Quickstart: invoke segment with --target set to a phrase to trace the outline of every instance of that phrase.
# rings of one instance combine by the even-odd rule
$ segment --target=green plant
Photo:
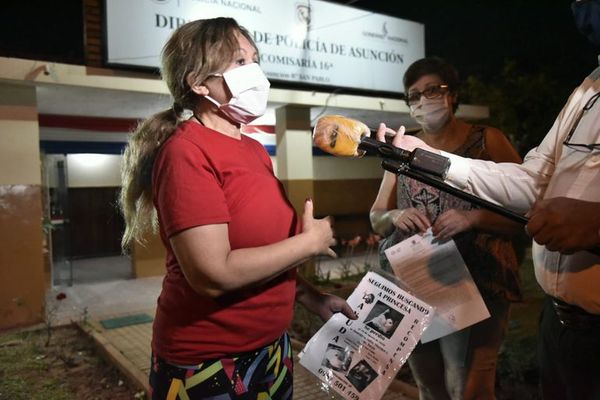
[[[373,255],[378,249],[378,245],[382,238],[380,235],[370,232],[365,242],[367,246],[365,253],[364,260],[364,268],[363,272],[367,271],[374,267],[374,265],[371,265],[371,259]]]
[[[46,333],[44,329],[6,334],[0,334],[0,399],[21,400],[124,399],[145,398],[144,392],[140,392],[139,388],[131,386],[113,366],[105,362],[96,351],[96,347],[93,340],[73,324],[53,328],[53,341],[46,347]]]
[[[46,335],[46,339],[45,346],[49,347],[53,332],[54,324],[56,317],[62,301],[67,297],[65,293],[59,291],[54,298],[50,297],[46,297],[45,305],[46,315],[44,320]]]
[[[353,270],[355,274],[360,274],[363,270],[353,262],[353,258],[356,247],[361,243],[362,239],[361,235],[357,235],[353,238],[348,240],[344,239],[340,240],[343,247],[343,252],[342,257],[339,258],[339,262],[341,269],[341,279],[347,279],[353,275]]]
[[[544,295],[536,281],[532,261],[528,254],[520,268],[521,276],[521,287],[524,301],[512,304],[507,332],[499,356],[497,368],[498,383],[500,394],[497,399],[516,399],[531,400],[539,398],[538,383],[538,366],[536,350],[537,346],[538,331],[537,322],[543,301]]]
[[[44,374],[50,367],[47,355],[44,351],[46,347],[39,346],[40,332],[26,332],[2,337],[0,341],[0,398],[22,400],[29,399],[65,400],[70,398],[63,385],[55,379]]]
[[[319,257],[316,259],[315,270],[315,274],[309,278],[312,283],[317,285],[328,284],[331,280],[331,271],[325,268],[324,264],[321,262],[323,258]]]
[[[42,219],[42,229],[43,233],[47,235],[50,234],[51,231],[55,229],[55,228],[51,221],[49,217],[45,216]]]
[[[533,378],[535,382],[537,379],[537,355],[536,351],[537,337],[533,336],[524,336],[526,337],[516,338],[510,341],[505,342],[500,354],[498,365],[498,374],[504,379],[512,381],[524,382]]]
[[[323,323],[317,315],[310,312],[304,307],[297,303],[294,310],[294,318],[291,325],[290,334],[297,340],[305,343],[319,330]]]

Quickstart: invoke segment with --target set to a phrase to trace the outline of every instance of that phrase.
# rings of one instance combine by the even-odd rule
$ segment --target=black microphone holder
[[[383,158],[381,165],[384,169],[397,175],[401,174],[436,188],[459,198],[517,222],[526,225],[529,219],[508,209],[451,186],[442,181],[449,166],[449,159],[440,155],[420,149],[416,149],[411,152],[398,148],[390,144],[378,141],[369,137],[364,137],[357,148],[371,155],[376,155]],[[600,247],[586,250],[600,257]]]
[[[408,164],[393,160],[385,159],[382,162],[382,167],[386,170],[396,174],[397,175],[401,174],[422,182],[461,199],[508,218],[512,220],[525,225],[529,221],[526,217],[496,204],[480,198],[469,193],[463,191],[447,184],[440,179],[426,173],[412,169]]]
[[[527,224],[527,218],[503,207],[456,188],[444,182],[443,178],[449,166],[448,158],[420,149],[416,149],[411,152],[398,148],[388,143],[378,141],[369,137],[364,137],[357,148],[371,155],[376,155],[382,158],[382,168],[397,175],[402,174],[455,196],[459,198],[508,218],[522,224]]]

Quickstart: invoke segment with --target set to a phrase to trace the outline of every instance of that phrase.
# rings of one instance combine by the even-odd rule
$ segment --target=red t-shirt
[[[228,224],[229,239],[232,250],[266,245],[286,239],[297,232],[297,218],[281,184],[274,175],[270,158],[260,143],[245,136],[238,140],[192,122],[182,124],[160,150],[153,167],[153,196],[159,219],[161,237],[167,251],[166,264],[167,271],[160,296],[153,328],[152,348],[155,354],[171,363],[181,365],[193,365],[205,360],[256,349],[266,345],[282,335],[291,322],[296,285],[294,269],[261,286],[225,295],[215,299],[200,295],[190,287],[179,266],[169,242],[171,236],[186,229],[207,224]]]

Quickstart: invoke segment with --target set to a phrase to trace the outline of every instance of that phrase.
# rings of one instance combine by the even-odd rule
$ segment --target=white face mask
[[[421,101],[417,104],[410,107],[410,114],[426,132],[436,132],[444,126],[448,120],[450,115],[449,107],[446,101],[446,96],[442,96],[441,98],[435,99],[428,99],[424,97],[421,97]]]
[[[218,107],[219,111],[235,122],[245,124],[251,122],[265,113],[266,109],[270,84],[268,80],[257,63],[254,63],[238,67],[221,74],[213,74],[216,76],[222,76],[232,95],[228,103],[221,104],[209,96],[204,96]]]

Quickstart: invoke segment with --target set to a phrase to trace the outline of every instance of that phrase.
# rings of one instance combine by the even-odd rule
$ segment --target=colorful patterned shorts
[[[292,399],[293,387],[293,360],[289,336],[286,333],[274,343],[261,349],[241,354],[234,357],[210,360],[194,366],[174,366],[153,355],[151,362],[150,382],[153,400],[197,399],[228,400],[285,400]]]

